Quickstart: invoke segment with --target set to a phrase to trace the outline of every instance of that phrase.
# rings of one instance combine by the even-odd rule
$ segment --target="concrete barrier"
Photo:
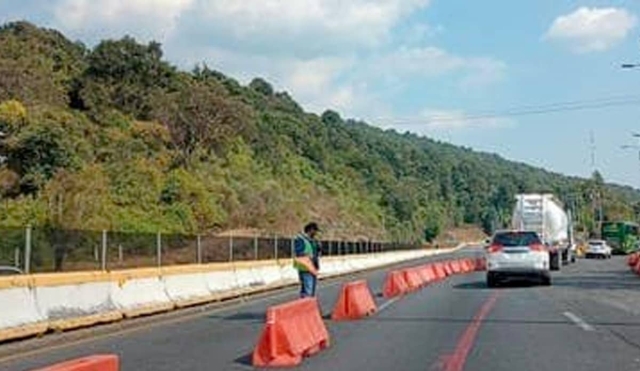
[[[208,287],[204,273],[192,273],[194,274],[174,275],[167,275],[162,277],[163,284],[168,298],[179,307],[183,307],[200,304],[209,301],[212,294],[211,293]]]
[[[289,285],[298,282],[298,275],[289,259],[275,261],[244,262],[138,269],[110,272],[84,272],[11,277],[0,277],[0,341],[25,337],[45,333],[48,329],[63,330],[165,311],[180,307],[204,303]],[[383,266],[423,257],[453,251],[444,249],[437,251],[420,250],[389,253],[379,253],[369,256],[341,256],[323,258],[321,265],[321,278],[325,278]]]
[[[117,283],[106,281],[108,282],[93,282],[59,286],[35,286],[35,298],[39,311],[49,322],[49,328],[53,330],[66,330],[114,321],[122,318],[122,314],[111,298],[112,291],[117,289]]]
[[[125,317],[133,317],[151,314],[169,310],[174,308],[174,303],[168,296],[165,289],[163,280],[159,277],[126,279],[118,284],[118,288],[112,294],[113,301]]]
[[[3,288],[0,292],[0,341],[15,339],[41,334],[48,330],[48,324],[46,319],[38,310],[32,290],[27,286],[21,287]]]

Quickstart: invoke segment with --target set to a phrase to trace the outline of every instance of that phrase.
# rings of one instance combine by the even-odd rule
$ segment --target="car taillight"
[[[546,251],[544,245],[540,244],[533,244],[529,246],[529,247],[531,251],[542,252]]]
[[[498,244],[492,244],[487,248],[487,252],[490,253],[495,253],[502,252],[503,250],[503,246]]]

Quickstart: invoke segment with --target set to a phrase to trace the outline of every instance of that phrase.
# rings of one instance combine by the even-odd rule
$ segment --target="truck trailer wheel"
[[[561,254],[558,252],[553,252],[555,253],[550,253],[550,270],[554,271],[558,271],[561,270],[562,261],[561,260]]]

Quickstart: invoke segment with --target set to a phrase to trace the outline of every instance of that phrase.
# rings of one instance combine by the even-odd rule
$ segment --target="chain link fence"
[[[15,228],[2,227],[0,231],[0,268],[15,267],[26,273],[65,272],[77,271],[110,270],[178,265],[185,264],[200,264],[242,261],[292,259],[294,252],[294,237],[277,236],[269,237],[247,237],[203,235],[136,233],[105,231],[67,230],[37,227]],[[420,248],[421,244],[380,242],[361,239],[357,241],[333,240],[325,240],[319,241],[322,256],[334,256],[358,254],[366,254],[415,249]]]

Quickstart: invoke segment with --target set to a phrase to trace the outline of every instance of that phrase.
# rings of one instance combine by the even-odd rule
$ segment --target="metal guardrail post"
[[[197,257],[196,255],[197,264],[202,264],[202,252],[201,239],[201,235],[199,234],[198,233],[196,242],[197,246]]]
[[[161,232],[158,232],[157,234],[156,247],[157,259],[157,263],[158,267],[161,267],[162,265],[162,243]]]
[[[233,243],[233,235],[230,231],[229,236],[229,262],[233,262],[234,255]]]
[[[29,274],[31,270],[31,255],[32,245],[31,247],[32,239],[32,230],[31,225],[28,225],[25,232],[25,259],[24,270],[26,274]]]
[[[14,266],[17,268],[21,267],[20,266],[20,250],[19,248],[15,248],[14,251]]]
[[[102,271],[106,271],[107,269],[107,231],[103,229],[102,234],[102,239],[101,260],[101,267]]]
[[[278,260],[278,238],[276,234],[274,237],[274,254],[275,260]]]
[[[256,260],[257,261],[259,256],[258,245],[258,237],[256,236],[254,236],[254,260]]]
[[[290,250],[291,258],[293,259],[295,256],[295,237],[292,237],[290,240]]]

